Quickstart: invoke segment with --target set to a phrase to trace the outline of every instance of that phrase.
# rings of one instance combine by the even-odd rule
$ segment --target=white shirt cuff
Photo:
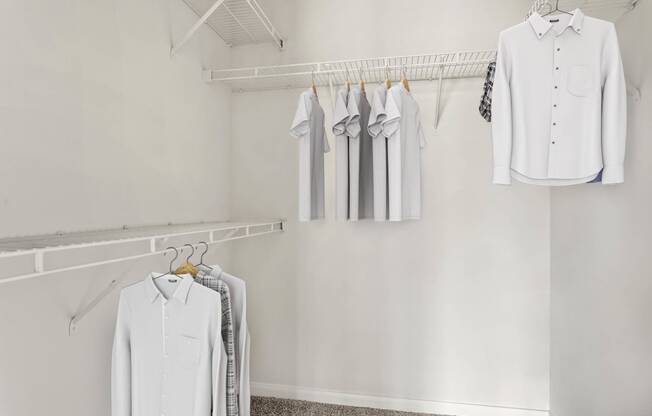
[[[496,184],[507,185],[511,185],[511,170],[509,166],[505,167],[501,166],[495,166],[493,176],[493,183]]]
[[[618,165],[605,165],[603,169],[602,178],[602,184],[615,184],[624,182],[624,165],[620,164]]]

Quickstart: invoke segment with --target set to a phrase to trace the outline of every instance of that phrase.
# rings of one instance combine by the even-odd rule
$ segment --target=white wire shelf
[[[639,0],[560,0],[560,8],[566,10],[571,10],[578,8],[602,18],[611,20],[615,20],[623,14],[631,10],[635,7]],[[526,16],[527,18],[536,11],[543,13],[553,10],[555,6],[555,0],[535,0],[532,5]]]
[[[205,242],[209,245],[283,231],[284,227],[284,219],[269,220],[162,225],[82,232],[0,239],[0,270],[18,270],[7,275],[0,276],[0,284],[13,282],[53,274],[126,261],[135,260],[165,253],[167,247],[181,248],[185,244],[192,244],[196,249],[204,246],[199,242]],[[80,254],[87,260],[81,263],[76,259]]]
[[[279,49],[283,49],[284,43],[283,38],[257,0],[183,0],[186,5],[200,18],[186,33],[184,37],[172,46],[171,52],[172,56],[183,46],[204,23],[210,27],[229,46],[235,46],[269,42],[275,44]]]
[[[319,86],[327,86],[343,84],[348,80],[356,82],[363,78],[367,83],[381,82],[388,77],[395,81],[400,80],[402,71],[410,81],[463,78],[482,77],[486,75],[487,64],[495,59],[496,50],[483,50],[479,51],[469,51],[398,56],[295,64],[226,69],[211,69],[204,71],[204,79],[208,82],[218,81],[230,85],[233,91],[256,91],[272,89],[301,88],[310,86],[313,80]]]

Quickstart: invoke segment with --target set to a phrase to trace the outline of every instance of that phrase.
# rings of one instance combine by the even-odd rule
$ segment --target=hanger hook
[[[174,250],[175,254],[175,255],[171,260],[169,266],[169,273],[172,274],[173,274],[173,269],[172,271],[173,264],[177,259],[179,255],[179,250],[175,247],[167,247],[165,250],[164,256],[168,255],[167,254],[167,250]]]
[[[203,253],[201,255],[200,260],[200,264],[203,265],[204,265],[204,261],[203,260],[205,253],[206,255],[209,249],[209,244],[204,241],[200,241],[199,244],[203,244],[205,245],[205,249]]]
[[[191,259],[195,252],[195,249],[193,245],[189,244],[184,244],[184,247],[190,247],[191,251],[190,255],[186,258],[186,262],[189,263],[190,263],[190,259]]]

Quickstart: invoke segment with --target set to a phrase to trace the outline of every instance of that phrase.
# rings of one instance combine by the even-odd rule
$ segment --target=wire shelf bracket
[[[182,0],[199,18],[177,43],[171,46],[170,55],[174,56],[193,36],[202,25],[206,24],[221,37],[228,46],[236,46],[253,43],[259,43],[267,41],[273,42],[281,51],[284,47],[284,40],[268,16],[256,0],[216,0],[203,14],[199,13],[200,8],[195,5],[196,0]]]

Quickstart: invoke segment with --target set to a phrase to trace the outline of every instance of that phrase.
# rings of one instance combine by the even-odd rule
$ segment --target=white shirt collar
[[[541,39],[554,25],[545,19],[537,12],[534,12],[527,21],[531,24],[537,38]],[[578,7],[572,12],[572,16],[568,23],[567,27],[572,27],[577,34],[581,34],[583,24],[585,15]]]
[[[189,275],[180,275],[181,280],[172,297],[180,301],[181,303],[186,304],[190,288],[194,282],[194,279]],[[165,297],[154,282],[154,277],[158,276],[158,274],[150,273],[145,280],[145,289],[147,293],[147,299],[153,302],[160,296],[163,300]]]

